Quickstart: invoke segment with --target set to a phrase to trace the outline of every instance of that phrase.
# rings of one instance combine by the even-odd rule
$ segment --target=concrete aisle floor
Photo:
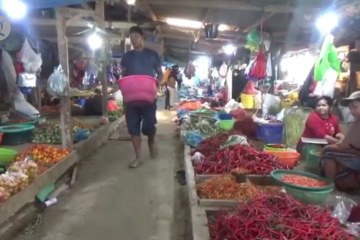
[[[188,232],[185,187],[180,187],[174,177],[176,171],[181,169],[182,153],[181,145],[175,135],[175,126],[171,122],[171,118],[175,115],[161,110],[158,114],[159,124],[158,122],[159,135],[157,140],[159,149],[159,157],[155,160],[148,160],[138,169],[129,169],[127,165],[134,157],[131,143],[124,141],[109,141],[89,159],[82,164],[76,186],[60,197],[58,204],[48,209],[43,216],[43,221],[32,235],[18,235],[14,240],[118,240],[122,239],[137,240],[189,240]],[[145,138],[143,139],[143,150],[144,156],[149,156]]]

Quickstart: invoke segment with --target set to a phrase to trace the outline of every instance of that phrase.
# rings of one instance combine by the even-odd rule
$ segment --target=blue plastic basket
[[[257,132],[258,138],[262,139],[266,144],[269,144],[282,143],[283,133],[283,124],[281,123],[270,123],[268,124],[257,124]]]
[[[219,113],[218,116],[219,114],[219,119],[222,120],[232,120],[233,119],[231,114],[223,113]]]
[[[85,98],[79,98],[77,102],[80,106],[84,107],[86,100]]]

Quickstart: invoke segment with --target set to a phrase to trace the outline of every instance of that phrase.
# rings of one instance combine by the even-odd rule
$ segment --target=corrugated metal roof
[[[34,8],[53,8],[63,6],[71,5],[75,5],[84,3],[93,2],[92,0],[24,0],[24,4],[25,2],[29,7]]]

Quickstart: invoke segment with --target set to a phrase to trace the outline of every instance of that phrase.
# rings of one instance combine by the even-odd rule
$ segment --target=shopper
[[[354,116],[355,120],[349,128],[343,140],[335,144],[327,146],[323,149],[320,162],[321,166],[322,174],[326,177],[334,181],[338,190],[343,191],[351,190],[357,188],[359,183],[360,163],[360,143],[359,139],[360,133],[360,90],[351,94],[350,97],[343,100],[344,105],[349,106],[351,114]]]
[[[302,135],[303,138],[309,138],[326,139],[330,145],[338,142],[344,138],[344,135],[341,133],[338,119],[329,112],[331,112],[331,108],[333,104],[333,100],[330,97],[324,96],[317,99],[315,111],[309,115],[306,121],[304,131]],[[304,145],[300,139],[297,145],[297,151],[301,154]]]
[[[84,112],[86,116],[102,116],[102,91],[99,89],[95,89],[94,92],[94,94],[85,101],[84,108]]]
[[[151,157],[156,159],[157,153],[157,149],[155,143],[156,125],[157,121],[156,116],[157,105],[156,100],[151,104],[138,104],[126,103],[125,111],[125,115],[127,126],[135,152],[136,156],[135,160],[130,163],[129,167],[134,168],[138,167],[142,163],[141,158],[142,158],[141,151],[141,132],[148,137],[148,145]],[[163,80],[163,73],[161,67],[161,63],[159,55],[154,51],[144,47],[144,34],[142,29],[138,26],[130,27],[130,38],[133,48],[134,49],[125,53],[121,61],[123,76],[140,75],[145,75],[153,77],[157,76],[159,83]]]

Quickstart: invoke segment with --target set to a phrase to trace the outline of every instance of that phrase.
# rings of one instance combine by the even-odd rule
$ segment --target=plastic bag
[[[197,147],[200,143],[201,141],[205,139],[202,135],[194,131],[188,131],[185,135],[185,140],[186,144],[192,147]]]
[[[194,165],[198,165],[201,164],[202,160],[204,157],[204,155],[199,152],[195,152],[193,156],[191,156],[191,161],[192,161]]]
[[[220,147],[220,149],[222,149],[232,146],[240,144],[241,145],[245,145],[249,146],[249,144],[246,137],[245,136],[237,135],[231,135],[233,136],[229,136],[229,137],[225,143],[225,144]]]
[[[120,90],[116,91],[113,95],[115,100],[118,101],[123,101],[123,96]]]
[[[16,162],[10,165],[8,169],[6,170],[9,172],[22,172],[28,176],[29,182],[33,182],[37,176],[38,174],[38,168],[37,164],[34,161],[26,159],[25,160]]]
[[[14,176],[10,175],[9,172],[4,173],[6,174],[1,174],[0,177],[0,187],[3,188],[7,191],[12,195],[16,193],[17,193],[18,189],[17,182]]]
[[[18,192],[25,189],[29,184],[29,179],[27,175],[24,172],[20,171],[18,172],[9,172],[9,175],[13,177],[14,178],[16,182],[17,190],[16,192]]]
[[[224,109],[226,113],[230,113],[233,110],[235,110],[239,108],[240,107],[242,107],[242,105],[241,105],[233,99],[231,99],[224,107]]]
[[[248,74],[248,78],[252,80],[262,80],[266,78],[267,76],[267,66],[266,57],[264,53],[259,51],[252,65]]]
[[[69,94],[68,89],[69,82],[68,78],[62,69],[61,65],[59,65],[50,76],[47,83],[47,89],[48,93],[54,96],[59,97],[66,96]]]
[[[332,98],[334,97],[335,85],[337,80],[338,74],[338,72],[331,68],[329,68],[329,70],[325,73],[323,78],[324,78],[321,82],[317,82],[317,84],[313,93],[317,96],[327,96]]]
[[[18,55],[18,61],[22,63],[24,68],[27,73],[35,73],[39,71],[41,67],[42,63],[41,53],[37,54],[34,51],[31,47],[27,39],[25,39],[24,43]]]
[[[11,195],[9,191],[4,188],[0,187],[0,203],[1,203],[7,200]]]

